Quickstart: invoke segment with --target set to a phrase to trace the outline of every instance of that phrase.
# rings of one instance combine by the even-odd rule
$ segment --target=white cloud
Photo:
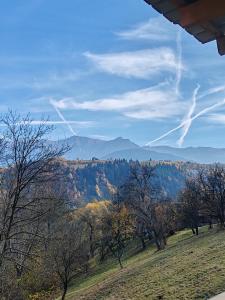
[[[178,56],[177,63],[177,67],[176,74],[175,85],[176,93],[179,94],[180,92],[180,84],[182,79],[183,71],[183,61],[182,56],[183,52],[182,41],[182,32],[180,28],[177,33],[176,41],[177,47],[177,58]]]
[[[218,124],[225,125],[225,112],[224,114],[218,113],[214,113],[216,114],[212,114],[207,117],[207,120],[214,123]]]
[[[93,101],[88,101],[80,102],[70,98],[62,99],[58,101],[54,100],[54,106],[60,109],[69,110],[82,110],[97,111],[116,112],[120,113],[125,116],[132,118],[139,119],[163,119],[168,118],[182,114],[185,110],[186,104],[181,101],[178,98],[173,88],[172,90],[169,83],[165,83],[150,88],[133,91],[129,92],[109,98],[98,99]]]
[[[174,51],[170,48],[166,47],[160,47],[160,48],[140,50],[139,51],[127,52],[114,53],[104,54],[95,54],[88,52],[83,54],[92,62],[96,69],[111,74],[129,78],[136,78],[147,79],[155,75],[159,74],[163,72],[171,72],[176,74],[179,62]],[[180,68],[184,68],[181,65]]]
[[[164,18],[157,17],[159,18],[154,18],[150,19],[146,22],[140,23],[127,30],[116,32],[116,35],[123,39],[130,40],[146,40],[163,41],[170,40],[173,36],[169,30],[168,29],[168,24],[162,19]]]
[[[43,124],[50,125],[65,125],[69,124],[74,125],[77,127],[82,128],[91,128],[97,125],[96,124],[96,123],[92,121],[73,121],[69,120],[65,122],[66,121],[48,120],[34,120],[27,122],[27,126],[28,125],[30,124],[36,126]],[[2,123],[0,123],[1,128],[2,127],[5,127],[6,125]],[[23,123],[24,124],[25,124],[23,121],[22,123],[18,123],[18,125]]]
[[[68,124],[76,126],[76,128],[91,128],[96,126],[96,123],[92,121],[75,121],[67,120],[66,122],[64,121],[60,121],[50,120],[48,121],[44,121],[45,124],[50,125],[66,125]],[[31,122],[32,125],[38,125],[44,122],[40,120],[36,120]]]

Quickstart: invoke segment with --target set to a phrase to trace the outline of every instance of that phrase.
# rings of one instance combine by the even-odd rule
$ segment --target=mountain
[[[86,137],[72,136],[72,137],[52,143],[55,143],[59,145],[66,145],[70,146],[71,150],[65,154],[65,158],[70,160],[74,160],[78,158],[80,159],[87,160],[94,158],[92,157],[100,158],[104,157],[113,152],[131,149],[138,149],[141,147],[136,144],[132,142],[128,139],[125,139],[121,137],[108,141],[90,138]]]
[[[55,142],[51,141],[50,143],[58,145],[69,145],[71,149],[66,153],[65,158],[69,160],[73,160],[77,159],[84,160],[89,160],[93,158],[103,159],[125,159],[130,160],[130,159],[142,161],[152,159],[152,160],[179,161],[189,161],[201,163],[214,163],[216,162],[225,163],[225,148],[199,147],[176,148],[174,147],[164,146],[142,147],[127,139],[120,137],[108,141],[97,139],[88,138],[88,137],[73,136],[69,138]]]
[[[187,161],[192,161],[200,163],[208,163],[206,164],[219,162],[220,163],[225,163],[225,149],[223,148],[201,147],[195,147],[179,148],[175,148],[167,146],[153,146],[155,147],[145,148],[148,151],[155,151],[165,155],[171,154],[177,156],[182,157]]]

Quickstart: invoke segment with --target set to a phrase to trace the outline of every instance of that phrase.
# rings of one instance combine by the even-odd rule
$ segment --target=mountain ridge
[[[201,146],[180,148],[168,146],[141,146],[126,138],[120,137],[107,141],[94,138],[79,136],[71,136],[71,137],[57,141],[49,141],[50,143],[58,145],[67,144],[71,149],[66,153],[65,158],[69,160],[74,160],[78,159],[83,160],[89,160],[93,158],[102,159],[127,159],[140,160],[140,161],[152,159],[153,160],[186,161],[211,164],[212,163],[225,163],[225,148],[203,147]]]

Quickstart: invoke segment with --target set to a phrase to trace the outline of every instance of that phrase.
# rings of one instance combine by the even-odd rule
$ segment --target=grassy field
[[[110,261],[97,267],[97,269],[84,278],[77,280],[68,292],[66,300],[99,300],[103,299],[112,300],[116,299],[120,300],[127,299],[137,300],[148,299],[179,300],[188,299],[207,299],[225,290],[225,231],[218,231],[215,229],[209,231],[202,227],[199,237],[192,236],[191,231],[183,231],[178,233],[169,239],[167,248],[163,251],[157,253],[153,246],[143,252],[137,253],[124,260],[124,269],[120,270],[115,262]]]

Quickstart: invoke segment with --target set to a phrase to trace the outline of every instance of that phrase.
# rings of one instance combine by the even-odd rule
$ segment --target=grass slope
[[[158,252],[152,247],[131,257],[126,259],[124,269],[120,270],[114,262],[108,262],[98,267],[93,274],[89,274],[86,278],[81,278],[75,282],[73,286],[68,293],[67,300],[99,300],[103,299],[112,300],[116,299],[120,300],[127,299],[133,300],[152,299],[174,300],[207,299],[225,290],[225,231],[217,231],[214,229],[209,232],[205,228],[201,228],[199,237],[193,237],[190,231],[183,231],[178,233],[169,239],[167,248],[164,251]]]

